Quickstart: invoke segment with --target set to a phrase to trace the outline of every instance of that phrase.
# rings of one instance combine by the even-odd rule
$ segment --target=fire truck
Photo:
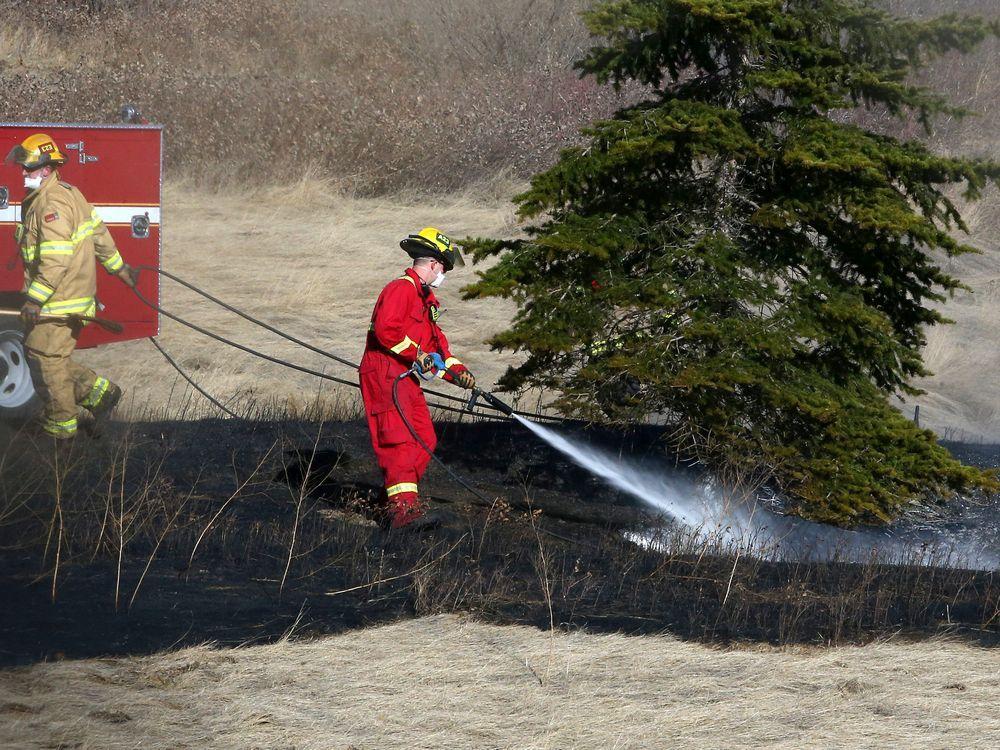
[[[29,135],[41,132],[52,136],[68,160],[59,170],[60,179],[79,188],[101,217],[111,233],[124,260],[132,266],[159,266],[161,234],[162,128],[156,125],[111,125],[31,123],[0,123],[0,157]],[[141,301],[125,284],[98,268],[98,315],[122,323],[125,329],[116,335],[94,324],[85,327],[78,342],[78,350],[157,335],[159,323],[157,313]],[[20,204],[25,192],[21,170],[18,165],[0,165],[0,309],[19,309],[23,302],[24,267],[13,233],[20,219]],[[38,399],[27,365],[24,350],[24,330],[17,317],[0,314],[0,419],[27,416],[37,409]],[[159,295],[158,275],[147,271],[140,274],[138,288],[147,299],[158,305]]]

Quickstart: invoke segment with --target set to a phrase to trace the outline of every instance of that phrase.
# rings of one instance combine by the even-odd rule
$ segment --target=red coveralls
[[[431,289],[423,283],[412,269],[407,269],[403,276],[389,283],[382,291],[375,306],[359,371],[361,390],[374,451],[379,465],[383,472],[392,527],[397,528],[419,517],[421,512],[418,506],[418,483],[431,458],[410,433],[397,410],[392,397],[393,381],[412,366],[418,351],[440,353],[447,367],[457,373],[467,368],[451,354],[446,337],[437,324],[439,304]],[[398,384],[399,403],[412,427],[431,451],[436,447],[436,438],[428,407],[417,377],[411,374]],[[437,375],[451,382],[451,377],[442,371]]]

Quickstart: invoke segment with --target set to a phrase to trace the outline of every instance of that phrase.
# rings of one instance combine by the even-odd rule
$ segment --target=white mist
[[[688,529],[699,539],[738,551],[772,559],[862,561],[876,558],[885,562],[913,563],[992,570],[1000,567],[998,556],[972,535],[960,536],[925,530],[904,538],[886,532],[846,530],[772,512],[758,503],[755,497],[745,497],[709,483],[700,483],[628,460],[569,438],[539,424],[517,417],[519,422],[541,439],[613,487],[631,495],[666,518]],[[661,546],[654,532],[629,534],[631,540],[647,546]]]

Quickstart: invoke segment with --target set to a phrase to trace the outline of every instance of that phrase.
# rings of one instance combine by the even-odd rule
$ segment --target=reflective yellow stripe
[[[448,357],[445,361],[445,368],[449,368],[456,364],[459,365],[463,364],[461,361],[454,357]]]
[[[413,279],[413,278],[408,275],[404,275],[399,278],[407,280],[416,288],[416,283]]]
[[[50,434],[59,435],[71,434],[77,432],[77,418],[75,417],[68,420],[60,421],[46,419],[43,425],[43,429]]]
[[[75,243],[66,241],[44,241],[38,244],[40,256],[67,255],[72,255],[74,251]]]
[[[104,268],[108,271],[113,273],[118,271],[124,266],[124,262],[119,252],[116,250],[113,255],[106,260],[102,261]]]
[[[94,231],[94,227],[86,225],[80,225],[71,237],[71,240],[74,245],[78,244],[93,235]]]
[[[91,219],[80,224],[76,229],[71,237],[71,241],[75,244],[78,244],[95,233],[97,227],[101,224],[101,220],[95,209],[92,212]]]
[[[411,346],[416,347],[416,343],[407,336],[405,336],[403,340],[391,348],[390,351],[395,354],[400,354]]]
[[[416,493],[418,492],[418,485],[415,483],[399,483],[386,488],[387,496],[391,497],[398,494],[409,492]]]
[[[96,305],[93,297],[86,297],[57,301],[43,305],[43,312],[51,314],[78,314],[91,315],[95,311]]]
[[[40,304],[44,305],[54,293],[54,290],[50,288],[42,282],[35,280],[30,285],[27,291],[27,296]]]
[[[98,376],[91,390],[81,403],[82,406],[89,408],[99,405],[110,385],[110,381],[104,377]]]

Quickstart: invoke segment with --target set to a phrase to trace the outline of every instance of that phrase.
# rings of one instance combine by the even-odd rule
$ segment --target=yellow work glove
[[[435,369],[435,362],[433,353],[418,351],[415,359],[415,363],[421,373],[426,373]]]

